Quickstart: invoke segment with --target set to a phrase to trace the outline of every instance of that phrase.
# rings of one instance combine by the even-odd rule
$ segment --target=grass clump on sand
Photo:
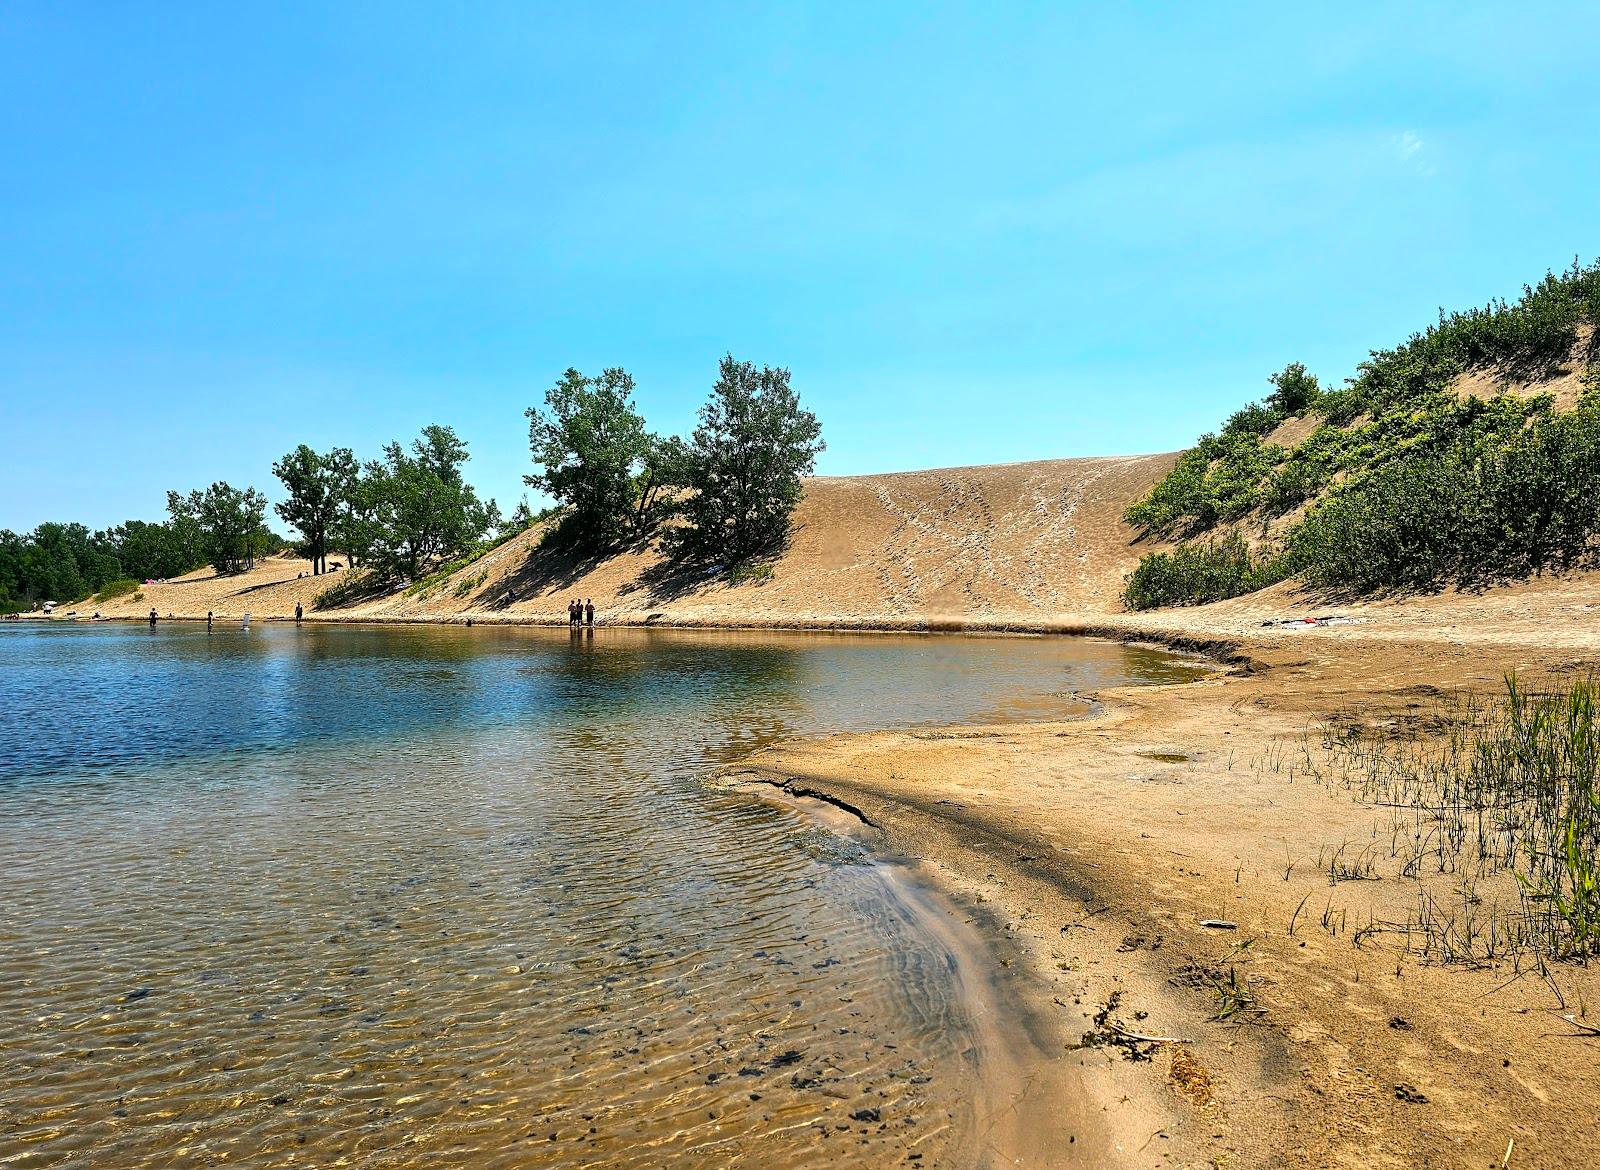
[[[1600,329],[1582,345],[1580,326],[1600,323],[1599,263],[1547,276],[1514,304],[1500,303],[1448,316],[1395,349],[1376,352],[1341,390],[1325,390],[1296,363],[1273,377],[1274,392],[1233,415],[1219,433],[1205,435],[1124,517],[1144,534],[1180,542],[1173,552],[1148,554],[1130,579],[1124,602],[1132,609],[1217,600],[1295,576],[1315,587],[1358,595],[1486,585],[1600,562],[1593,547],[1600,520],[1600,386],[1594,378],[1574,410],[1558,413],[1550,396],[1476,398],[1455,393],[1454,378],[1477,369],[1535,381],[1562,373],[1568,360],[1592,362],[1600,355]],[[1218,530],[1255,531],[1257,547],[1248,564],[1217,539]],[[1280,423],[1295,417],[1314,423],[1308,435],[1288,446],[1268,441]]]
[[[742,562],[733,567],[728,573],[728,583],[735,587],[745,584],[765,584],[771,581],[774,575],[774,566],[769,562],[752,563]]]
[[[355,605],[386,593],[389,588],[388,581],[380,575],[364,569],[350,569],[338,575],[340,579],[326,587],[314,597],[312,605],[314,610],[326,610],[343,608]]]
[[[1529,689],[1508,675],[1504,694],[1491,699],[1448,699],[1413,724],[1413,732],[1397,735],[1365,720],[1331,724],[1323,743],[1344,782],[1367,798],[1397,810],[1392,852],[1401,860],[1401,875],[1419,880],[1419,909],[1413,920],[1398,928],[1422,939],[1424,953],[1446,961],[1482,962],[1530,954],[1541,964],[1547,960],[1586,960],[1600,955],[1600,683],[1592,676],[1547,689]],[[1496,874],[1513,874],[1517,896],[1512,906],[1485,905],[1480,886]],[[1448,875],[1455,894],[1441,900],[1425,887],[1427,874]]]
[[[139,583],[132,579],[126,578],[112,581],[103,586],[91,599],[97,603],[104,603],[114,599],[135,594],[139,591]]]
[[[442,588],[452,576],[468,566],[482,554],[482,550],[476,547],[466,555],[440,565],[437,569],[409,585],[403,593],[408,597],[428,596]]]

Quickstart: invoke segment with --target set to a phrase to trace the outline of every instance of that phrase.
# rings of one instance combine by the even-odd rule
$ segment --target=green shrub
[[[465,555],[440,565],[435,570],[408,586],[405,591],[405,597],[425,596],[434,592],[445,585],[450,577],[470,565],[494,544],[479,545]]]
[[[103,603],[116,598],[127,596],[139,590],[139,583],[131,579],[125,578],[107,583],[94,595],[93,600],[98,603]]]
[[[1282,413],[1263,403],[1252,403],[1232,414],[1224,425],[1222,434],[1226,436],[1245,435],[1263,436],[1273,430],[1285,418]]]
[[[1254,555],[1241,536],[1235,533],[1220,541],[1179,545],[1171,551],[1146,555],[1128,577],[1121,599],[1132,610],[1213,602],[1252,592],[1283,579],[1285,574],[1276,559]]]
[[[728,573],[729,585],[737,586],[749,583],[764,584],[773,579],[774,567],[770,562],[754,563],[745,562],[734,566]]]
[[[1553,376],[1571,356],[1581,322],[1600,323],[1600,262],[1585,268],[1575,262],[1569,271],[1547,275],[1513,304],[1497,300],[1482,308],[1441,315],[1438,322],[1393,349],[1374,351],[1344,388],[1325,391],[1300,363],[1292,363],[1270,379],[1275,389],[1265,400],[1234,413],[1219,435],[1206,435],[1147,495],[1127,510],[1126,520],[1150,535],[1194,538],[1259,508],[1274,516],[1286,513],[1342,476],[1355,476],[1413,446],[1448,446],[1468,433],[1513,435],[1529,418],[1531,409],[1508,398],[1493,408],[1498,414],[1487,419],[1476,414],[1485,404],[1459,401],[1446,390],[1462,372],[1491,366],[1530,379]],[[1300,417],[1315,410],[1327,421],[1310,439],[1286,453],[1259,440],[1284,418]],[[1600,353],[1599,329],[1591,337],[1589,359]]]
[[[1594,538],[1600,528],[1600,400],[1589,394],[1579,408],[1564,415],[1549,415],[1547,403],[1480,403],[1462,413],[1478,416],[1438,442],[1414,442],[1368,473],[1329,494],[1287,536],[1287,561],[1313,585],[1358,593],[1437,589],[1447,585],[1482,586],[1595,563]],[[1531,419],[1507,431],[1507,423]]]
[[[1286,366],[1284,370],[1272,376],[1269,380],[1275,388],[1266,401],[1266,405],[1281,417],[1297,417],[1317,407],[1323,394],[1316,377],[1307,372],[1304,364],[1296,362]]]

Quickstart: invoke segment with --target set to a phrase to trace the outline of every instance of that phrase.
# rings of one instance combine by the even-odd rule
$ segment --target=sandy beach
[[[560,622],[570,596],[593,597],[602,624],[1059,632],[1148,641],[1205,654],[1222,668],[1207,682],[1100,692],[1086,720],[845,736],[766,749],[728,773],[849,804],[880,828],[885,848],[915,859],[996,937],[995,961],[1022,975],[1030,1010],[1049,1020],[1070,1082],[1059,1090],[1100,1123],[1049,1156],[1083,1164],[1229,1166],[1587,1166],[1597,1131],[1596,977],[1576,964],[1556,964],[1548,981],[1517,962],[1442,963],[1407,929],[1423,894],[1449,902],[1452,875],[1406,875],[1394,811],[1329,778],[1316,731],[1331,719],[1406,720],[1452,692],[1496,693],[1509,670],[1531,679],[1563,679],[1600,665],[1600,574],[1541,580],[1485,592],[1344,605],[1283,586],[1217,605],[1147,614],[1121,613],[1116,593],[1143,548],[1120,514],[1173,461],[1160,454],[811,481],[791,545],[764,580],[678,579],[647,549],[586,563],[548,555],[533,529],[443,580],[342,608],[317,608],[317,596],[343,574],[312,579],[304,562],[277,557],[236,578],[202,572],[99,608],[105,615],[286,619],[299,601],[312,621]],[[1517,895],[1493,884],[1459,897],[1469,917]],[[1282,624],[1307,617],[1337,616],[1339,624]]]

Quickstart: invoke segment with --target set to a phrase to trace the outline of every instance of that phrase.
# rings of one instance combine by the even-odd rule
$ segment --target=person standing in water
[[[148,620],[150,627],[154,628],[157,624],[157,611],[153,608],[149,611]]]
[[[298,601],[295,608],[295,621],[297,625],[301,624],[303,613],[302,606]]]
[[[591,598],[585,601],[584,607],[586,623],[589,627],[593,628],[595,613],[594,606]]]
[[[212,632],[214,624],[214,612],[208,610],[207,619],[207,627],[208,633]]]

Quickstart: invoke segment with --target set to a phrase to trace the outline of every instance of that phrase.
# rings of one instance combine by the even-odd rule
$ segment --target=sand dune
[[[421,592],[398,593],[338,610],[316,609],[317,617],[426,619],[563,620],[570,596],[591,597],[606,621],[720,624],[936,625],[960,623],[1036,625],[1043,621],[1086,620],[1115,611],[1123,578],[1140,554],[1121,512],[1170,467],[1176,455],[1064,460],[810,480],[795,516],[792,544],[772,565],[771,579],[731,585],[724,578],[675,574],[653,550],[639,550],[591,561],[540,549],[534,529]],[[273,557],[247,573],[223,578],[207,570],[98,607],[108,616],[139,616],[153,606],[161,615],[235,617],[247,610],[261,618],[291,615],[297,602],[312,612],[318,595],[341,576],[311,578],[305,561]]]
[[[1149,548],[1121,519],[1123,511],[1172,465],[1176,454],[1061,460],[810,480],[796,513],[791,546],[771,564],[771,578],[730,584],[725,577],[677,572],[650,548],[589,560],[540,548],[536,527],[441,580],[341,607],[319,606],[318,595],[348,579],[342,572],[314,578],[304,560],[277,556],[240,575],[220,576],[207,569],[169,583],[144,586],[138,596],[76,606],[77,613],[139,618],[153,606],[161,616],[282,619],[301,604],[310,618],[345,620],[564,622],[567,600],[592,597],[602,623],[916,629],[1113,630],[1175,638],[1272,640],[1375,638],[1586,649],[1600,647],[1600,572],[1541,578],[1494,590],[1351,603],[1308,594],[1290,583],[1214,605],[1136,614],[1123,612],[1118,596],[1126,574]],[[1264,621],[1327,612],[1350,617],[1354,624],[1307,631],[1264,629]]]

